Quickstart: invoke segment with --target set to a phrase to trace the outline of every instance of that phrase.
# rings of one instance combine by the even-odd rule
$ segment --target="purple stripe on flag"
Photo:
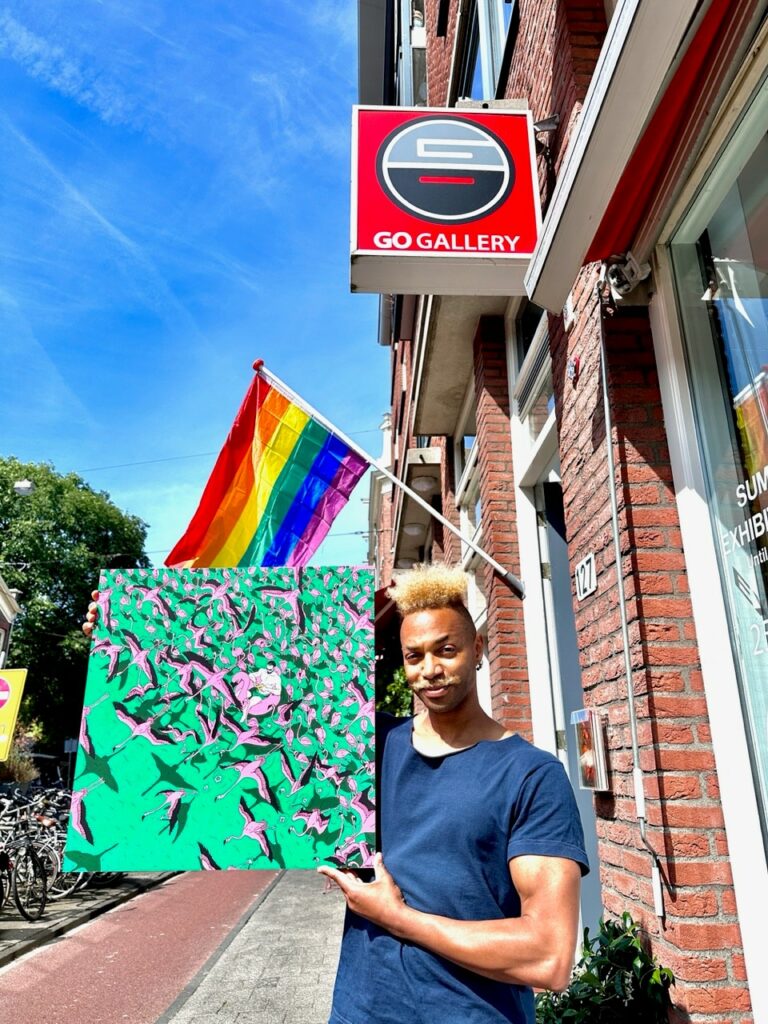
[[[326,492],[321,499],[286,564],[292,567],[306,565],[308,561],[328,532],[335,518],[348,499],[353,489],[370,464],[354,452],[350,452],[342,461]]]

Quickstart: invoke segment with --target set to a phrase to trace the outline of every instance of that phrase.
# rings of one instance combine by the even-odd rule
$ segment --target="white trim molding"
[[[680,523],[713,745],[753,1012],[755,1021],[768,1021],[768,973],[765,969],[765,908],[768,904],[768,870],[744,724],[720,575],[708,507],[704,470],[697,441],[697,429],[683,343],[678,321],[674,287],[667,249],[658,246],[653,260],[657,290],[650,304],[651,325]]]

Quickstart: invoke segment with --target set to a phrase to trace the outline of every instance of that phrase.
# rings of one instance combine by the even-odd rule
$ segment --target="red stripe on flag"
[[[243,460],[250,449],[254,438],[256,416],[271,390],[271,386],[261,377],[256,374],[238,412],[206,486],[197,509],[185,533],[165,560],[165,565],[172,566],[191,560],[196,557],[205,541],[207,532],[229,489]]]

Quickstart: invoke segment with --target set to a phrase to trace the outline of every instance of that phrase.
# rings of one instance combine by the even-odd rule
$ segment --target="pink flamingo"
[[[330,816],[324,817],[316,808],[311,811],[297,811],[293,816],[293,820],[303,820],[305,824],[304,832],[293,831],[298,835],[306,835],[313,828],[319,835],[326,831],[330,820]]]
[[[265,776],[262,770],[262,766],[266,760],[266,756],[259,756],[251,760],[246,760],[235,762],[226,766],[226,768],[235,768],[238,773],[238,778],[229,789],[216,796],[217,800],[224,798],[236,787],[248,779],[255,781],[261,798],[269,804],[273,804],[272,796]]]
[[[124,645],[112,643],[108,638],[96,640],[93,645],[93,652],[107,655],[109,659],[109,663],[107,673],[107,681],[111,680],[116,674],[116,667],[120,653],[125,649]]]
[[[257,821],[253,815],[249,810],[243,798],[241,798],[239,804],[239,811],[244,820],[244,826],[243,830],[239,836],[235,835],[223,839],[225,843],[236,839],[248,838],[255,839],[259,844],[265,856],[270,858],[271,854],[269,843],[266,837],[267,823],[263,821]]]
[[[164,800],[156,807],[142,814],[142,820],[151,814],[155,813],[163,808],[166,810],[165,817],[168,822],[168,830],[170,834],[177,824],[182,800],[186,794],[186,790],[161,790]]]
[[[158,716],[152,716],[145,720],[141,720],[131,715],[122,703],[114,702],[115,716],[132,730],[130,736],[120,744],[115,747],[113,752],[117,752],[134,738],[141,736],[148,740],[152,745],[163,745],[171,742],[164,733],[155,728],[153,724]]]
[[[154,668],[149,661],[149,651],[142,650],[140,643],[137,637],[126,630],[124,634],[127,644],[132,656],[128,666],[134,665],[145,674],[152,684],[156,686],[156,674]]]

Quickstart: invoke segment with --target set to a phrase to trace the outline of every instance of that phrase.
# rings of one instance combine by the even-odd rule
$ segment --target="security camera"
[[[611,263],[607,268],[606,274],[608,283],[615,298],[623,298],[633,291],[638,284],[649,276],[651,267],[648,263],[639,264],[630,251],[623,258]]]

